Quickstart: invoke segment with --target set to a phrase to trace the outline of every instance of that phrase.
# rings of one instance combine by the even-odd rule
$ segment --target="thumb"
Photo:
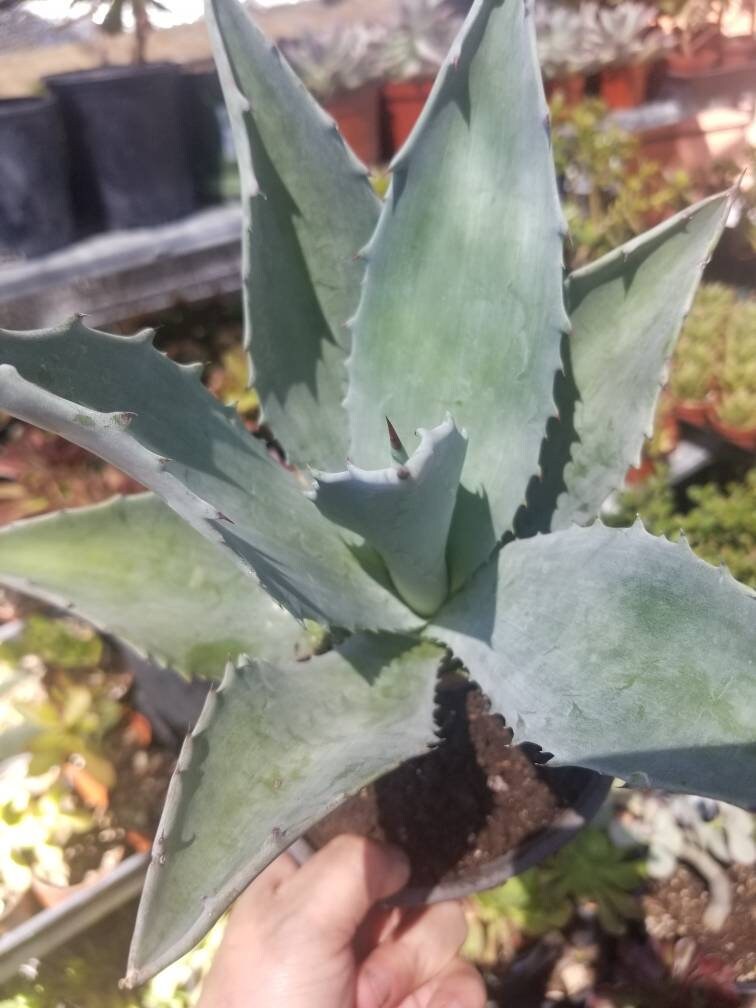
[[[399,891],[408,881],[410,874],[409,860],[402,850],[361,837],[342,835],[331,841],[308,860],[285,884],[285,899],[308,909],[308,918],[316,917],[322,928],[349,943],[365,917],[374,904]]]

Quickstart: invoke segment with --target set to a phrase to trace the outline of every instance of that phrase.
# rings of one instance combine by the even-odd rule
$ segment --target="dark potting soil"
[[[501,717],[489,713],[489,702],[477,688],[460,682],[439,691],[438,715],[440,744],[429,753],[411,760],[367,787],[336,809],[308,833],[308,840],[318,848],[341,833],[359,834],[404,848],[412,865],[411,886],[429,887],[440,881],[459,880],[546,828],[572,796],[562,794],[553,771],[536,766],[521,748],[511,744],[512,735]]]
[[[732,888],[732,909],[720,932],[705,931],[701,923],[708,901],[708,892],[704,882],[693,870],[681,865],[670,879],[655,883],[644,900],[647,930],[657,940],[672,941],[682,938],[690,938],[695,942],[697,957],[714,957],[734,970],[734,979],[740,982],[756,981],[756,868],[747,866],[735,865],[729,867],[728,874]]]

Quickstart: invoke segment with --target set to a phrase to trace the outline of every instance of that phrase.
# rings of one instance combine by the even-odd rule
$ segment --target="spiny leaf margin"
[[[169,789],[155,843],[130,952],[127,985],[141,984],[189,949],[264,867],[342,800],[407,759],[425,752],[436,741],[433,702],[437,668],[444,651],[429,643],[380,635],[362,635],[351,638],[339,649],[303,664],[277,667],[249,660],[229,665],[220,689],[210,695],[192,734],[186,740]],[[196,851],[196,879],[187,860],[204,824],[206,850]],[[185,896],[174,872],[183,864]],[[193,829],[188,839],[181,832]]]

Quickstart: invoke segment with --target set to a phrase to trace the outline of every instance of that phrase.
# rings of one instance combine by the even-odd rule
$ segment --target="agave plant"
[[[226,657],[235,655],[183,748],[157,837],[131,953],[128,982],[139,983],[190,947],[260,870],[343,798],[435,742],[433,703],[437,666],[447,649],[462,661],[520,740],[533,740],[556,761],[747,805],[756,793],[755,594],[681,546],[643,531],[587,524],[638,454],[651,422],[666,359],[728,211],[729,193],[709,198],[564,280],[562,262],[564,237],[530,9],[519,0],[476,0],[439,74],[422,117],[394,163],[391,189],[382,207],[339,133],[235,0],[209,0],[207,12],[241,166],[245,223],[243,276],[248,334],[262,408],[289,461],[285,468],[201,384],[196,370],[175,364],[153,349],[150,331],[128,337],[92,331],[78,318],[52,330],[0,335],[0,405],[9,412],[66,436],[125,470],[154,493],[21,523],[0,535],[0,574],[5,582],[57,601],[185,672],[216,677]],[[339,645],[299,665],[290,658],[303,619],[327,626]]]

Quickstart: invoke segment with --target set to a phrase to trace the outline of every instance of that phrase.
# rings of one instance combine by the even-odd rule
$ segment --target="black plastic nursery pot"
[[[57,102],[51,97],[9,99],[0,101],[0,259],[38,256],[70,244],[75,235],[70,195],[66,143]]]
[[[186,216],[196,207],[181,114],[181,72],[179,66],[167,63],[135,66],[111,66],[48,77],[44,82],[60,103],[71,152],[71,179],[76,220],[81,233],[155,226]]]
[[[512,736],[501,718],[489,713],[487,702],[478,689],[465,683],[439,692],[441,743],[428,754],[412,759],[340,805],[291,849],[300,861],[341,832],[364,835],[402,847],[409,856],[412,870],[409,884],[392,902],[402,905],[415,905],[459,898],[495,886],[543,861],[569,842],[596,814],[608,794],[612,778],[578,767],[552,768],[539,764],[534,747],[511,745]]]
[[[187,147],[190,153],[190,169],[197,205],[206,206],[220,203],[239,197],[240,187],[237,165],[232,141],[230,120],[227,112],[217,71],[213,69],[185,67],[182,73],[182,115]]]

